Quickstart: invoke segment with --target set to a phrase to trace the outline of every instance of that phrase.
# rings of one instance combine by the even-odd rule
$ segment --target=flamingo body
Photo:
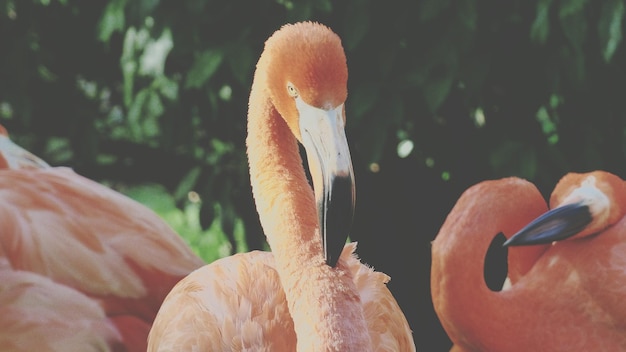
[[[40,292],[45,289],[51,292],[51,302],[58,298],[58,309],[51,309],[54,305],[35,299],[34,307],[43,306],[42,314],[48,314],[36,328],[27,328],[28,324],[17,326],[26,329],[17,335],[39,340],[39,332],[46,330],[72,332],[72,323],[66,321],[79,314],[71,311],[60,293],[72,291],[78,301],[92,301],[91,306],[81,305],[86,317],[105,317],[100,325],[115,328],[114,339],[101,337],[100,341],[112,341],[110,345],[100,344],[101,350],[132,351],[145,351],[149,329],[165,296],[178,281],[203,263],[174,231],[154,213],[144,206],[106,187],[83,177],[64,167],[50,167],[38,158],[10,142],[5,134],[0,137],[1,158],[5,168],[0,170],[0,273],[15,282],[15,286],[3,286],[2,291],[22,287],[28,282],[29,289],[23,292]],[[0,339],[11,340],[10,330],[0,329]],[[73,350],[83,350],[82,340],[75,338]],[[99,332],[110,334],[105,328],[96,330],[88,337],[96,339]],[[16,317],[1,314],[0,325]],[[4,301],[5,309],[13,309],[11,301]],[[38,311],[34,308],[30,311],[31,317]],[[55,333],[43,334],[51,339]],[[53,342],[43,339],[42,345]]]
[[[59,167],[46,169],[20,170],[4,170],[0,172],[0,184],[11,185],[0,189],[0,222],[3,226],[0,242],[13,269],[36,272],[102,300],[113,310],[125,307],[149,321],[154,317],[163,299],[178,280],[203,263],[189,249],[178,235],[153,212],[130,199],[88,179],[82,177],[67,168]]]
[[[165,301],[151,334],[159,334],[158,350],[166,351],[179,349],[187,351],[200,350],[209,345],[218,350],[284,351],[295,345],[296,338],[293,329],[293,322],[288,312],[285,296],[274,268],[274,260],[270,252],[255,251],[245,254],[238,254],[220,259],[191,273],[188,277],[174,288]]]
[[[112,322],[107,318],[103,308],[95,301],[83,294],[67,286],[59,284],[46,277],[29,272],[8,270],[1,270],[0,277],[0,344],[4,351],[70,351],[78,348],[82,351],[106,351],[112,346],[121,347],[122,337]],[[60,310],[65,314],[59,314]]]
[[[150,333],[158,336],[158,347],[150,347],[160,351],[178,349],[187,351],[202,350],[207,346],[221,350],[278,351],[294,351],[297,340],[284,292],[276,269],[273,255],[268,252],[254,251],[220,259],[195,271],[177,285],[168,296]],[[410,332],[405,320],[398,317],[399,306],[386,287],[389,277],[363,265],[353,254],[356,244],[347,244],[341,257],[345,260],[354,279],[365,313],[370,337],[378,351],[410,351],[414,349],[412,340],[406,337]]]
[[[626,349],[626,302],[622,299],[626,293],[626,277],[623,272],[626,264],[626,220],[622,219],[597,235],[576,240],[525,247],[510,247],[509,259],[511,286],[497,293],[488,289],[482,276],[485,253],[493,237],[501,231],[508,238],[547,211],[545,202],[533,184],[514,178],[495,181],[486,181],[470,188],[461,197],[448,216],[433,244],[432,252],[433,258],[431,278],[432,297],[436,312],[457,350],[470,351],[526,351],[535,350],[558,351],[616,351]]]
[[[222,259],[197,270],[177,284],[162,306],[149,337],[149,351],[168,351],[174,346],[184,346],[193,350],[317,351],[415,351],[407,321],[386,286],[389,277],[362,264],[354,255],[355,244],[344,245],[349,229],[354,202],[353,173],[344,130],[345,116],[343,105],[347,95],[347,66],[340,40],[329,28],[315,23],[305,22],[284,26],[269,38],[257,65],[249,102],[247,149],[253,193],[260,219],[272,253],[253,252]],[[304,144],[313,181],[313,190],[306,178],[297,142]]]

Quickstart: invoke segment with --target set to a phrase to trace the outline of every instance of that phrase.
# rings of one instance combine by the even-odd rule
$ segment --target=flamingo
[[[124,351],[129,344],[141,345],[141,336],[135,332],[146,330],[138,320],[127,320],[126,326],[134,328],[119,331],[112,320],[107,317],[103,307],[83,293],[65,285],[56,282],[45,276],[26,271],[8,270],[0,270],[0,345],[3,351],[17,352],[40,351],[106,351],[111,350]],[[121,333],[128,333],[124,337]]]
[[[204,263],[167,224],[148,208],[106,187],[81,176],[66,167],[50,167],[47,163],[11,141],[4,127],[0,126],[0,186],[0,261],[0,345],[11,350],[43,350],[146,351],[149,329],[165,296],[178,281]]]
[[[247,149],[252,187],[257,209],[272,252],[254,251],[223,258],[195,271],[176,285],[161,307],[149,336],[149,351],[191,350],[309,351],[414,351],[415,347],[407,321],[386,285],[390,277],[362,264],[354,254],[355,243],[345,244],[350,225],[354,203],[354,183],[352,166],[344,129],[345,119],[344,103],[347,96],[347,64],[339,37],[326,26],[311,22],[284,25],[267,40],[256,69],[249,102]],[[298,147],[298,141],[304,145],[313,182],[313,190],[307,180]]]
[[[468,189],[460,198],[448,216],[432,245],[431,289],[434,306],[444,328],[453,342],[455,351],[617,351],[626,349],[626,277],[623,272],[626,267],[626,223],[624,219],[626,191],[623,181],[616,176],[605,172],[594,172],[587,174],[568,174],[558,183],[551,198],[552,210],[548,212],[545,202],[534,185],[524,180],[513,178],[483,182]],[[509,248],[509,260],[511,285],[499,292],[490,291],[484,283],[483,272],[484,257],[491,240],[500,231],[508,238],[506,245],[513,246],[535,242],[534,246]],[[555,243],[551,241],[564,238],[563,233],[577,239]]]

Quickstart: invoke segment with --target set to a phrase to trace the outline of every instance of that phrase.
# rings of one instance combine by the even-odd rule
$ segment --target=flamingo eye
[[[295,98],[299,95],[297,90],[294,85],[290,82],[288,82],[287,85],[287,90],[289,95]]]

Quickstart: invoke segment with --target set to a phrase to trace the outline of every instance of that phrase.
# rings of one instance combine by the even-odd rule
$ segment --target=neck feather
[[[271,102],[266,87],[267,80],[257,72],[250,96],[247,147],[253,193],[263,228],[275,258],[277,270],[284,288],[298,339],[298,350],[323,351],[371,350],[371,344],[359,296],[350,273],[342,258],[335,269],[325,265],[313,191],[306,178],[296,139]]]
[[[531,183],[515,178],[509,178],[496,181],[483,182],[467,190],[461,197],[449,215],[432,245],[432,259],[431,284],[433,303],[445,329],[457,345],[479,347],[474,344],[482,340],[496,343],[509,334],[510,327],[503,323],[525,313],[516,311],[527,309],[516,304],[518,289],[514,284],[508,291],[492,292],[485,284],[483,270],[484,261],[487,250],[494,237],[501,231],[508,238],[529,222],[547,210],[546,204],[538,190]],[[536,261],[547,248],[544,246],[509,248],[509,274],[512,281],[516,281],[530,270]]]

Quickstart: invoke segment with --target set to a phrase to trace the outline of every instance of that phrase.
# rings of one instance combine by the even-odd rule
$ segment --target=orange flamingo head
[[[265,42],[265,49],[260,60],[267,60],[266,72],[267,76],[267,86],[274,106],[287,123],[294,134],[300,142],[304,142],[303,137],[303,109],[316,109],[337,114],[345,120],[343,105],[347,97],[347,66],[345,54],[339,37],[328,28],[320,24],[309,22],[284,25]]]
[[[293,134],[304,146],[313,182],[320,228],[327,264],[334,266],[340,255],[351,227],[355,198],[354,177],[350,154],[344,128],[346,119],[344,104],[347,97],[347,66],[345,54],[339,37],[326,26],[311,22],[303,22],[284,26],[273,34],[265,43],[265,48],[257,66],[257,78],[265,84],[264,88],[274,108],[283,118]]]
[[[560,180],[553,192],[550,199],[551,209],[533,221],[509,239],[504,245],[522,245],[543,244],[570,238],[578,238],[598,233],[619,221],[626,213],[626,186],[620,177],[604,171],[595,171],[587,174],[569,173]]]

